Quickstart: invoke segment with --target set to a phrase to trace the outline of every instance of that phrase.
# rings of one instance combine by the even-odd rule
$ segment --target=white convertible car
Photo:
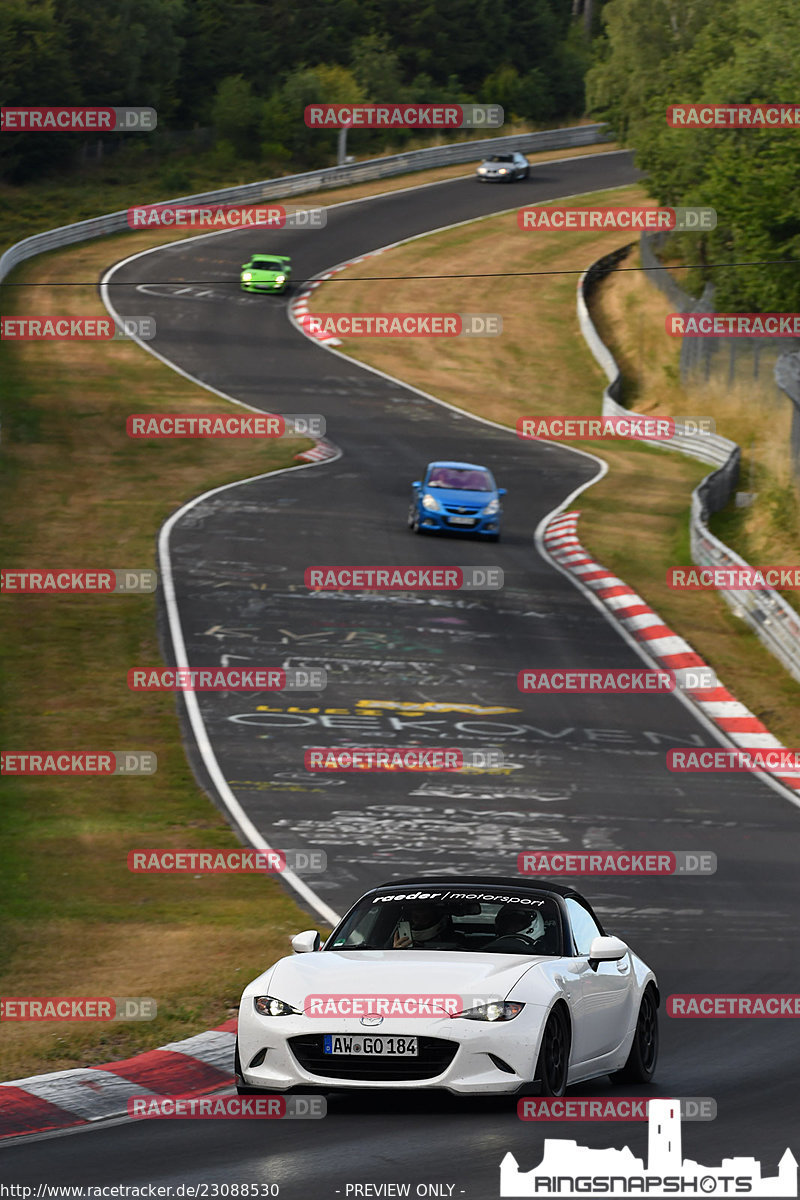
[[[654,974],[622,940],[606,934],[587,901],[574,889],[541,881],[483,877],[398,880],[365,893],[322,945],[316,931],[301,932],[291,940],[294,954],[279,961],[246,987],[239,1011],[235,1069],[238,1093],[356,1089],[442,1088],[457,1094],[524,1094],[530,1089],[551,1096],[563,1095],[567,1086],[607,1074],[620,1083],[649,1083],[657,1061],[659,992]]]

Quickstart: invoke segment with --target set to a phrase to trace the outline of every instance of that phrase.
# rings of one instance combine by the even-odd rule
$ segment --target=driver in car
[[[408,918],[411,929],[411,938],[400,935],[397,929],[394,930],[392,949],[418,948],[426,948],[434,950],[455,950],[464,948],[464,942],[454,928],[449,914],[432,904],[420,904],[412,907]]]
[[[495,918],[495,939],[483,948],[493,951],[504,951],[509,953],[529,951],[535,943],[541,942],[546,932],[543,916],[539,910],[523,909],[519,904],[508,904],[498,911]]]

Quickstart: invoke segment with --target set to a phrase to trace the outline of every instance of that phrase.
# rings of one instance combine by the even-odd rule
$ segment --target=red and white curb
[[[339,451],[329,443],[321,439],[311,448],[295,455],[295,459],[311,462],[318,462],[333,458],[338,457]]]
[[[319,331],[312,327],[312,315],[309,311],[308,303],[313,291],[336,274],[348,268],[383,252],[384,247],[374,251],[339,264],[309,283],[307,287],[289,306],[291,314],[305,334],[311,338],[324,344],[334,346],[342,344],[341,340],[332,334]]]
[[[547,525],[542,540],[547,553],[563,570],[574,575],[599,600],[612,616],[657,663],[674,671],[681,683],[683,671],[701,668],[711,669],[684,639],[674,632],[634,589],[593,559],[581,543],[576,532],[579,510],[558,514]],[[737,747],[747,750],[785,748],[757,717],[728,690],[721,685],[712,689],[682,688],[684,695],[688,696],[708,720]],[[800,791],[800,773],[775,772],[769,772],[786,787]]]
[[[133,1057],[93,1068],[74,1069],[35,1076],[0,1084],[0,1139],[34,1133],[61,1130],[127,1114],[127,1101],[133,1097],[171,1096],[194,1097],[232,1086],[236,1018],[214,1029]]]

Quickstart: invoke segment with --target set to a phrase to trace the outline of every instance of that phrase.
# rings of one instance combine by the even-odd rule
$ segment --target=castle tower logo
[[[508,1151],[500,1166],[500,1197],[564,1198],[589,1195],[666,1197],[679,1195],[704,1196],[798,1197],[798,1162],[788,1147],[779,1163],[777,1176],[763,1178],[759,1161],[751,1157],[725,1158],[719,1167],[705,1167],[682,1156],[680,1102],[675,1099],[652,1099],[648,1112],[648,1162],[636,1158],[629,1149],[595,1149],[579,1146],[575,1140],[545,1139],[540,1166],[522,1173],[514,1156]]]

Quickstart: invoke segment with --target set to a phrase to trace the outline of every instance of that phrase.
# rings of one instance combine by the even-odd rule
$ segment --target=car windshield
[[[562,954],[561,922],[556,901],[546,893],[513,893],[411,890],[407,892],[365,897],[334,932],[323,949],[354,951],[419,949],[557,956]]]
[[[494,485],[490,475],[486,471],[466,468],[436,467],[431,470],[426,486],[436,488],[444,488],[485,492],[494,491]]]
[[[514,161],[513,155],[496,155],[491,157],[486,161],[493,162],[506,163]]]
[[[264,258],[254,258],[251,265],[255,268],[263,270],[274,271],[279,272],[284,270],[284,264],[276,260]]]

